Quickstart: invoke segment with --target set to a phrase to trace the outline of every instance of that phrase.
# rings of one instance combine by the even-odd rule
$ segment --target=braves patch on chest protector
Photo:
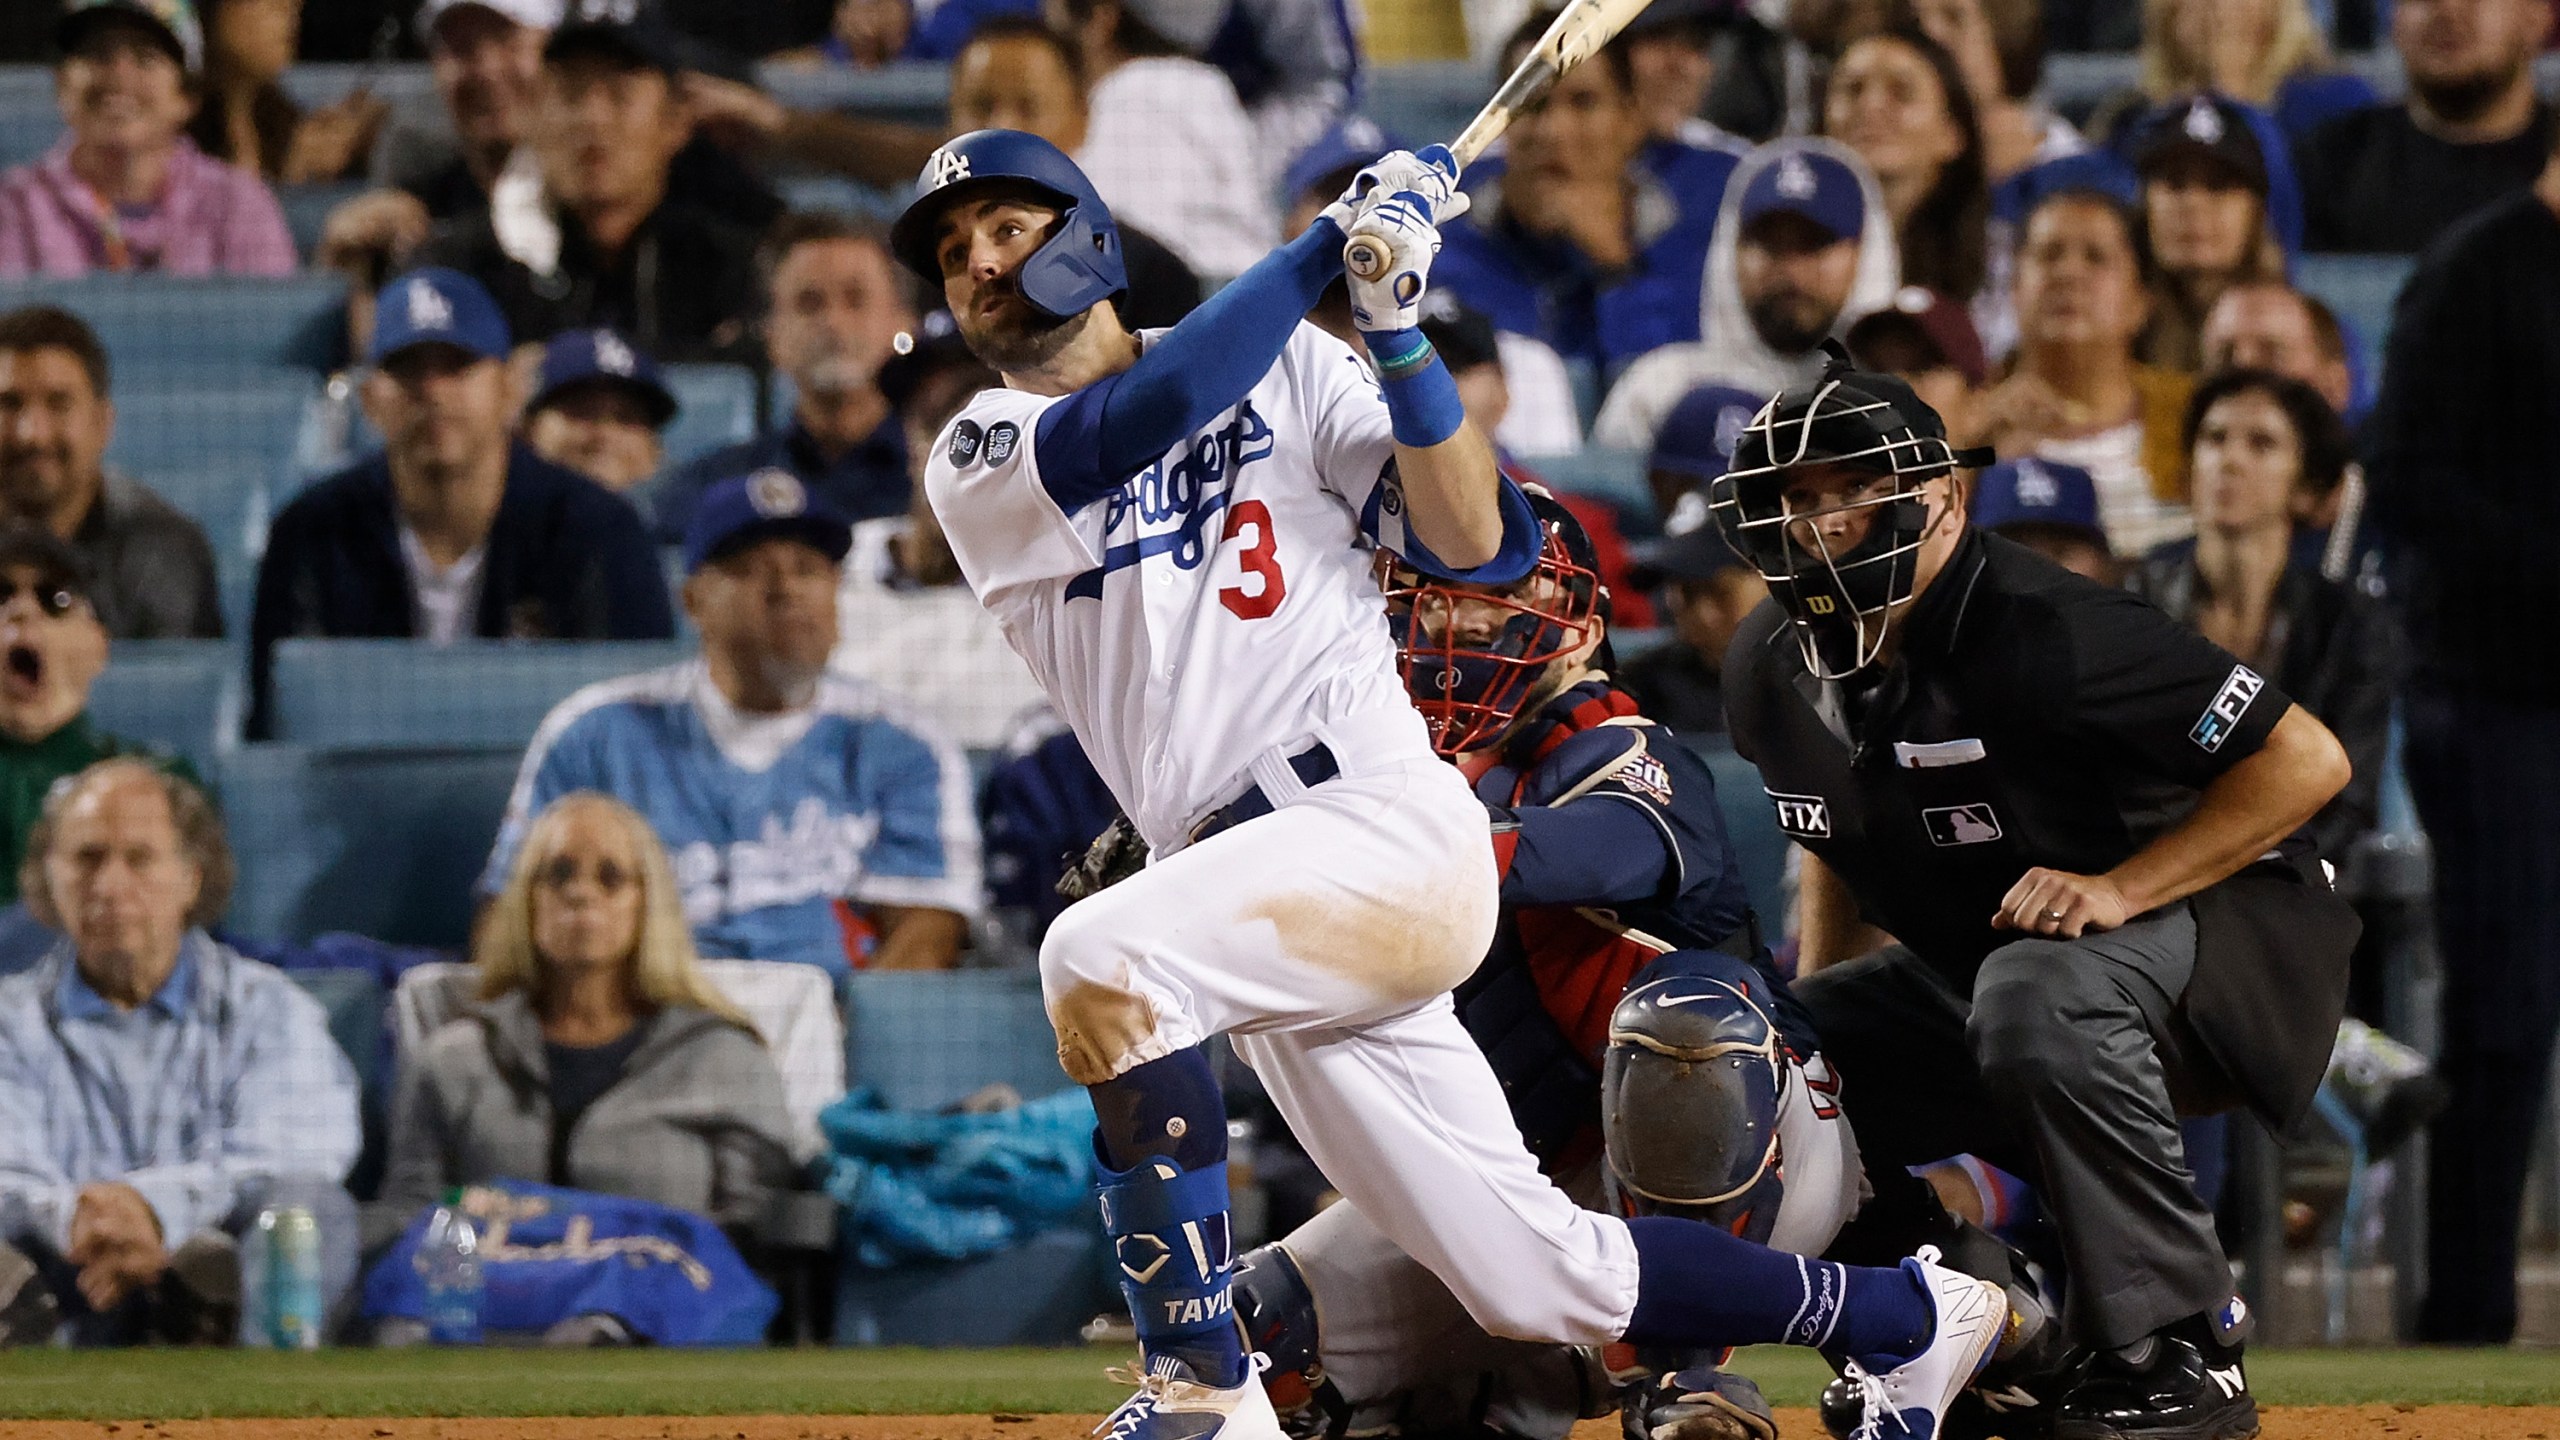
[[[1826,800],[1818,796],[1785,794],[1765,790],[1773,802],[1779,827],[1785,833],[1801,838],[1828,838],[1833,834]]]
[[[2217,752],[2239,724],[2265,684],[2263,678],[2245,665],[2235,665],[2214,699],[2199,718],[2190,734],[2191,740],[2207,752]]]
[[[1991,806],[1987,802],[1923,809],[1922,817],[1933,844],[1942,848],[1994,842],[2002,838],[2004,832]]]
[[[963,419],[954,427],[948,446],[948,457],[953,466],[966,466],[976,457],[986,436],[985,432],[977,422]]]

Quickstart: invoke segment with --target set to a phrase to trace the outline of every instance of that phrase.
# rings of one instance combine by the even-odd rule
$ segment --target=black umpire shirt
[[[2084,874],[2106,873],[2186,815],[2207,783],[2259,748],[2292,701],[2250,668],[2134,595],[2080,578],[2014,542],[1968,530],[1942,572],[1909,610],[1896,659],[1847,682],[1821,683],[1808,674],[1791,624],[1774,602],[1764,603],[1740,628],[1723,672],[1733,743],[1760,770],[1780,827],[1836,871],[1866,916],[1966,990],[1987,953],[2021,936],[1989,924],[2005,895],[2026,870],[2039,865]]]

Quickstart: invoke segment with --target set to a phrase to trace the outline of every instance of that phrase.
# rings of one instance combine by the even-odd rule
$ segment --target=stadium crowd
[[[216,0],[48,0],[7,6],[0,58],[50,67],[60,138],[0,182],[0,892],[0,1225],[0,1343],[217,1336],[236,1236],[281,1195],[322,1215],[332,1295],[452,1186],[515,1178],[647,1199],[710,1217],[748,1251],[815,1144],[761,1028],[705,959],[866,971],[1007,963],[1060,907],[1049,885],[1113,809],[1027,670],[964,586],[920,484],[945,424],[993,376],[891,252],[880,220],[941,138],[986,125],[1032,130],[1076,156],[1121,223],[1133,326],[1168,325],[1290,233],[1398,138],[1362,112],[1369,62],[1331,0],[849,0],[732,23],[720,7],[520,0]],[[2560,1013],[2560,655],[2537,622],[2560,602],[2560,151],[2533,69],[2555,26],[2548,0],[2147,0],[2137,7],[2014,0],[1660,0],[1468,171],[1425,328],[1519,476],[1549,475],[1601,547],[1625,685],[1697,747],[1721,746],[1724,648],[1766,589],[1707,520],[1703,497],[1749,416],[1842,341],[2001,459],[1971,480],[1974,522],[2148,599],[2272,678],[2341,736],[2358,778],[2312,825],[2323,855],[2347,866],[2402,775],[2430,845],[2443,993],[2422,1340],[2504,1344],[2516,1329],[2517,1229]],[[249,742],[278,737],[277,647],[306,639],[668,641],[661,664],[568,693],[535,730],[474,890],[473,987],[400,1068],[360,1222],[348,1189],[366,1103],[318,1005],[257,956],[313,939],[225,929],[235,864],[210,775],[89,713],[118,646],[229,635],[239,642]],[[289,276],[343,281],[326,331],[341,438],[302,450],[231,591],[206,523],[109,458],[120,422],[165,383],[100,341],[72,279]],[[760,73],[944,66],[948,124],[795,103]],[[2309,255],[2409,256],[2386,342],[2298,283]],[[718,445],[681,448],[680,370],[741,366],[773,423]],[[284,83],[297,60],[419,57],[433,76],[432,106],[351,93],[307,106]],[[2069,116],[2047,98],[2053,44],[2135,50],[2137,85]],[[1464,10],[1487,88],[1546,19],[1492,2]],[[2396,53],[2395,99],[2334,58],[2344,39]],[[1976,1217],[2008,1203],[1976,1164],[1942,1186]],[[781,177],[822,178],[864,207],[787,206]],[[2385,1019],[2379,953],[2359,973],[2355,1014]],[[1353,337],[1340,286],[1309,319]],[[299,247],[283,198],[314,194]]]

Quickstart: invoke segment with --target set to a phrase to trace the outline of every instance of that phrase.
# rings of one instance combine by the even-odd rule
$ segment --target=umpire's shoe
[[[1621,1416],[1625,1440],[1777,1440],[1778,1432],[1770,1406],[1753,1380],[1709,1366],[1670,1371],[1627,1388],[1622,1399]]]
[[[1101,1440],[1287,1440],[1261,1382],[1260,1371],[1267,1362],[1261,1356],[1251,1356],[1241,1385],[1223,1388],[1201,1380],[1175,1355],[1150,1356],[1143,1374],[1116,1367],[1107,1372],[1113,1379],[1137,1385],[1139,1390],[1092,1432]]]
[[[2245,1440],[2258,1434],[2259,1422],[2253,1395],[2248,1389],[2243,1358],[2247,1310],[2236,1297],[2219,1311],[2194,1316],[2166,1327],[2129,1346],[2094,1356],[2086,1379],[2063,1400],[2055,1427],[2055,1440]]]

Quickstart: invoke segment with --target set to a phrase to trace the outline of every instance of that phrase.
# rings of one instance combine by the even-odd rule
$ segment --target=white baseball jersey
[[[1371,541],[1410,554],[1403,498],[1393,475],[1390,417],[1374,378],[1343,342],[1302,322],[1277,363],[1249,393],[1108,498],[1067,513],[1043,484],[1033,438],[1038,418],[1060,399],[1000,387],[981,392],[946,429],[926,470],[927,492],[967,580],[1031,667],[1144,837],[1159,854],[1179,848],[1196,822],[1245,791],[1253,762],[1321,738],[1348,770],[1432,752],[1402,685],[1373,570]]]

